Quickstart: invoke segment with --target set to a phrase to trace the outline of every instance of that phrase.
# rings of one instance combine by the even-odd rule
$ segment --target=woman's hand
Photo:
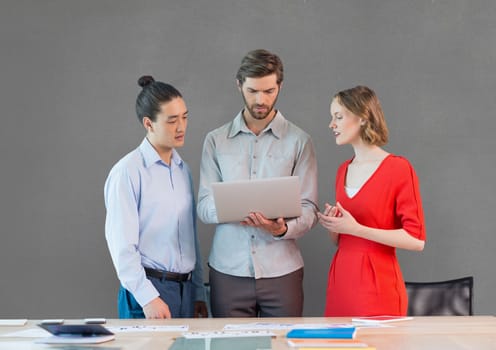
[[[418,251],[424,250],[425,242],[414,237],[408,233],[402,228],[389,230],[369,227],[362,225],[356,221],[352,215],[337,202],[336,206],[327,210],[327,204],[324,213],[318,213],[320,223],[329,231],[331,238],[337,243],[339,234],[347,234],[359,237],[396,248]],[[329,215],[324,215],[327,211]],[[332,212],[336,215],[331,216]],[[332,210],[336,207],[336,211]]]
[[[336,206],[333,206],[328,203],[325,203],[325,207],[323,213],[317,212],[319,223],[330,232],[334,232],[330,229],[331,223],[329,219],[329,218],[334,217],[335,217],[339,214]]]
[[[360,225],[351,214],[351,213],[344,209],[341,204],[337,201],[336,206],[331,206],[326,203],[326,207],[324,213],[318,213],[319,221],[322,226],[332,233],[353,234],[360,228]]]

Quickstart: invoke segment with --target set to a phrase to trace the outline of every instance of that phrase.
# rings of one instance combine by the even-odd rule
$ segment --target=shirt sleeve
[[[412,236],[421,240],[426,240],[424,217],[418,179],[414,169],[406,159],[403,159],[401,166],[401,170],[397,172],[398,176],[400,180],[397,188],[396,205],[396,216],[399,221],[402,228]]]
[[[207,134],[204,142],[201,161],[200,172],[199,192],[198,197],[198,204],[197,208],[198,216],[203,223],[208,224],[213,224],[218,223],[218,220],[212,192],[210,184],[213,182],[217,182],[221,181],[221,174],[215,150],[215,141],[212,134]]]
[[[105,184],[104,192],[105,196],[105,204],[107,210],[105,228],[105,234],[111,257],[119,279],[123,287],[130,292],[141,306],[148,304],[149,302],[159,296],[158,291],[146,277],[141,261],[141,256],[138,250],[139,232],[138,203],[139,195],[139,189],[133,182],[132,178],[124,167],[120,167],[112,170]]]
[[[193,220],[194,233],[195,247],[195,265],[194,269],[192,273],[192,281],[194,288],[194,296],[193,294],[194,301],[206,301],[205,287],[203,281],[203,274],[202,261],[200,249],[200,245],[197,230],[197,217],[196,212],[195,203],[193,203],[193,208],[192,212]],[[191,188],[191,193],[194,193],[193,181],[189,172]]]
[[[317,208],[318,196],[317,164],[315,150],[311,140],[308,136],[304,141],[298,155],[297,154],[294,170],[292,175],[299,177],[300,182],[301,196],[302,214],[300,217],[288,220],[287,225],[288,229],[285,235],[277,239],[296,239],[301,237],[312,228],[316,224],[318,219],[317,215],[318,207]]]

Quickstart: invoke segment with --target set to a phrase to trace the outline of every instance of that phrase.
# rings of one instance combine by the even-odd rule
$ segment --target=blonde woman
[[[324,213],[319,213],[319,223],[329,231],[332,240],[337,244],[338,248],[330,267],[325,312],[325,316],[405,315],[407,310],[407,296],[403,278],[396,255],[396,248],[419,251],[423,250],[425,238],[424,218],[417,176],[411,164],[403,157],[389,153],[380,147],[388,142],[388,131],[381,106],[375,92],[363,85],[337,93],[332,100],[330,111],[332,119],[330,125],[338,145],[352,145],[355,154],[353,158],[346,161],[338,168],[336,179],[336,206],[326,204]]]

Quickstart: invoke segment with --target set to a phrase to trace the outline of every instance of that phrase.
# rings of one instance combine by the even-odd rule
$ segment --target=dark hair
[[[277,77],[277,83],[279,86],[282,82],[284,77],[283,66],[281,59],[276,55],[266,50],[260,49],[248,52],[242,60],[236,76],[236,78],[241,85],[244,83],[247,77],[256,78],[264,77],[275,73]]]
[[[388,130],[382,108],[378,98],[373,90],[365,86],[357,86],[353,88],[341,91],[334,95],[334,99],[352,113],[357,116],[363,119],[365,124],[361,127],[360,134],[361,138],[370,145],[384,146],[388,141]]]
[[[148,117],[153,121],[155,121],[157,115],[160,111],[162,103],[168,102],[175,98],[182,97],[181,93],[171,85],[166,83],[155,81],[153,77],[148,75],[138,78],[138,85],[142,87],[142,91],[138,94],[136,102],[136,111],[138,119],[142,122],[144,117]]]

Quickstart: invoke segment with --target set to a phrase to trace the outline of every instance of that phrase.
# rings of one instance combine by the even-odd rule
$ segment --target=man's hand
[[[275,220],[267,219],[262,213],[256,212],[252,212],[239,224],[249,226],[260,228],[264,230],[274,236],[277,237],[285,234],[287,230],[287,226],[285,222],[284,218],[279,218]]]
[[[143,311],[145,315],[146,319],[171,319],[171,314],[168,306],[161,298],[157,297],[143,307]]]
[[[208,312],[206,303],[203,301],[195,301],[194,306],[194,318],[207,318],[208,316]]]

